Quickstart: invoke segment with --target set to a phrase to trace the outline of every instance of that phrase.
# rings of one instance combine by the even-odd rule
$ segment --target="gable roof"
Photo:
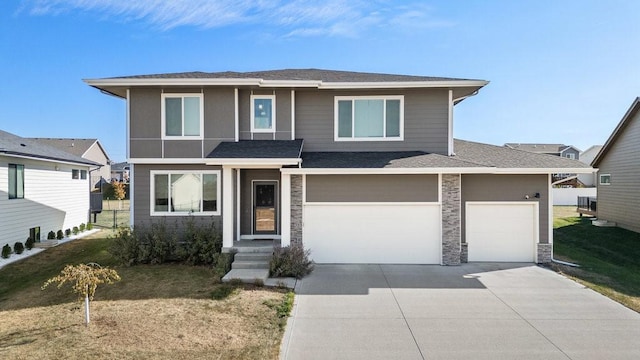
[[[529,143],[506,143],[505,147],[536,153],[545,154],[560,154],[566,150],[572,148],[580,153],[580,150],[575,147],[570,145],[560,144]]]
[[[634,117],[640,110],[640,97],[636,97],[636,98],[631,105],[603,146],[603,147],[594,159],[591,164],[594,167],[598,167],[603,158],[604,158],[610,149],[624,130],[629,124]]]
[[[246,158],[261,159],[299,159],[302,151],[303,140],[299,139],[295,140],[241,140],[237,142],[222,142],[206,157],[213,159],[242,159]]]
[[[404,75],[316,69],[283,69],[277,70],[242,72],[229,71],[221,72],[186,72],[127,76],[98,79],[84,79],[86,83],[102,91],[122,98],[126,98],[126,89],[132,86],[223,86],[266,87],[337,89],[432,88],[436,87],[459,88],[468,88],[457,101],[461,101],[463,96],[468,96],[487,84],[485,80],[424,76]]]
[[[25,138],[0,130],[0,155],[33,158],[38,159],[73,163],[94,166],[101,166],[101,164],[85,159],[81,157],[59,149],[42,143],[34,139]]]
[[[100,143],[98,139],[86,139],[64,138],[32,138],[32,139],[49,146],[54,147],[77,156],[84,157],[85,153],[96,143],[108,161],[109,159],[108,155]]]

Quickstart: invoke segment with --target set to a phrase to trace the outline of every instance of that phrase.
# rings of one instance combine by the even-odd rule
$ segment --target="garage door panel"
[[[468,245],[468,261],[474,261],[534,262],[535,258],[535,247],[538,240],[538,208],[537,203],[527,203],[518,202],[514,203],[467,203],[466,212],[466,238]]]
[[[306,248],[310,249],[312,259],[319,263],[393,263],[416,264],[439,264],[441,259],[440,250],[440,205],[408,205],[344,204],[316,205],[305,205],[304,214],[304,243]]]

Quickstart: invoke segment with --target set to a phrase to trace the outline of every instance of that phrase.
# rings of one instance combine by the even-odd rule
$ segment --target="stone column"
[[[442,174],[442,181],[442,265],[460,265],[461,261],[461,187],[460,189],[461,180],[459,174]]]
[[[538,243],[537,246],[537,263],[542,263],[540,264],[549,263],[552,261],[552,251],[553,249],[552,244],[544,243]]]
[[[290,210],[291,221],[290,222],[290,241],[291,245],[302,245],[303,243],[302,233],[303,209],[303,203],[302,175],[291,175],[290,185],[291,189]]]

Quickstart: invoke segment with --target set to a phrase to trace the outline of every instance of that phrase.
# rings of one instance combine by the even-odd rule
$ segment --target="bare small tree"
[[[119,209],[123,208],[122,207],[122,202],[121,202],[125,197],[126,193],[125,192],[125,186],[123,182],[115,181],[117,180],[112,180],[111,184],[114,192],[114,196],[119,202]]]
[[[90,321],[89,305],[89,301],[94,299],[93,298],[98,285],[103,283],[110,284],[120,280],[120,277],[115,270],[106,267],[102,268],[99,264],[94,263],[71,265],[66,265],[60,274],[48,280],[42,285],[42,291],[49,285],[53,283],[58,283],[57,287],[60,288],[67,282],[75,282],[72,288],[74,293],[79,295],[79,302],[84,296],[85,304],[85,324],[88,325]]]

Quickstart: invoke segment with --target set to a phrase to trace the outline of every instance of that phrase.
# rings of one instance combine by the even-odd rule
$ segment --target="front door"
[[[277,234],[277,230],[278,226],[277,222],[278,216],[278,186],[276,181],[253,181],[253,234]]]

